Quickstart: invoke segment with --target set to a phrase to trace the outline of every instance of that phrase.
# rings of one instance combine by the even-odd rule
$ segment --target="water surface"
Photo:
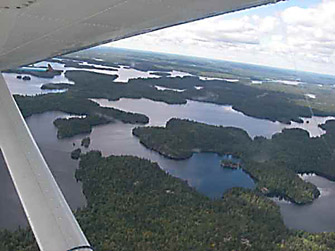
[[[27,123],[50,168],[66,199],[73,210],[86,205],[86,200],[82,192],[82,184],[77,182],[74,176],[75,171],[78,166],[78,162],[71,159],[70,156],[70,152],[75,148],[72,141],[79,142],[80,138],[74,138],[73,140],[61,141],[56,138],[57,131],[52,122],[57,118],[66,116],[66,114],[59,112],[51,112],[38,115],[35,115],[27,119]],[[0,194],[0,228],[15,229],[19,226],[27,226],[27,221],[22,209],[21,204],[19,200],[10,177],[6,166],[2,158],[0,156],[0,188],[2,192]]]
[[[110,101],[106,99],[91,99],[100,105],[106,107],[111,107],[130,112],[146,114],[150,118],[149,125],[152,126],[165,126],[166,122],[172,118],[177,118],[188,119],[213,125],[231,126],[243,129],[252,137],[259,136],[263,136],[269,138],[274,134],[280,132],[285,128],[300,128],[308,131],[311,137],[318,137],[326,132],[319,127],[320,124],[324,124],[328,120],[335,119],[334,117],[321,117],[303,118],[304,123],[293,122],[289,125],[278,122],[273,122],[268,120],[251,117],[244,114],[233,109],[232,106],[224,105],[226,106],[188,100],[186,105],[171,105],[161,102],[157,102],[142,98],[143,99],[136,99],[122,98],[117,101]]]
[[[224,192],[228,189],[236,186],[250,188],[254,188],[254,182],[247,174],[240,170],[232,170],[221,167],[220,162],[222,158],[216,154],[212,153],[197,153],[187,160],[178,161],[166,158],[156,152],[149,150],[140,144],[139,140],[132,135],[132,129],[137,126],[118,122],[96,127],[95,127],[90,135],[91,139],[91,146],[88,150],[101,150],[105,156],[114,155],[132,155],[148,159],[152,161],[157,162],[162,169],[174,176],[185,180],[190,186],[194,187],[200,192],[212,198],[220,198]],[[59,112],[48,112],[28,117],[27,122],[29,127],[65,197],[73,210],[85,206],[86,202],[84,195],[82,193],[82,185],[74,177],[75,171],[78,166],[78,161],[72,160],[70,157],[70,152],[80,146],[81,140],[87,135],[79,135],[69,139],[57,140],[57,131],[53,124],[54,120],[59,117],[66,117],[69,115]],[[27,223],[6,168],[4,164],[0,162],[1,189],[7,193],[0,193],[0,201],[2,202],[0,212],[0,228],[16,229],[19,226],[26,226]],[[12,214],[12,218],[7,216]]]

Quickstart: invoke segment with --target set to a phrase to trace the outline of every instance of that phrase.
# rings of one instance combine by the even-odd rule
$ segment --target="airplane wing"
[[[13,68],[47,58],[100,44],[109,41],[113,41],[143,33],[174,25],[208,17],[278,1],[279,0],[98,0],[94,1],[84,0],[0,0],[0,26],[1,30],[0,43],[0,70]]]
[[[0,70],[8,69],[42,60],[47,58],[112,41],[195,20],[278,1],[279,0],[94,0],[0,0]],[[41,250],[46,251],[91,250],[88,242],[72,213],[27,127],[14,101],[9,92],[4,79],[0,75],[0,146],[29,222]]]

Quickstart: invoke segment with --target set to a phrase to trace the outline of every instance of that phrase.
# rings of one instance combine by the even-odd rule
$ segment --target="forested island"
[[[88,148],[90,146],[91,142],[91,141],[90,137],[85,137],[83,140],[82,138],[81,145],[82,146],[86,148]]]
[[[72,86],[71,84],[61,83],[53,84],[55,83],[47,83],[49,84],[44,84],[41,86],[41,90],[62,90],[67,89],[71,86]]]
[[[156,164],[146,160],[130,156],[118,156],[102,157],[100,152],[90,152],[81,156],[79,168],[76,173],[76,178],[83,183],[83,188],[87,201],[87,206],[76,213],[76,217],[95,250],[102,251],[118,250],[123,251],[133,250],[144,251],[164,250],[168,251],[191,250],[252,250],[256,251],[283,250],[292,250],[329,251],[335,248],[335,233],[310,234],[305,232],[290,231],[285,228],[280,215],[279,207],[273,202],[265,197],[246,189],[236,188],[229,190],[224,194],[222,199],[212,200],[197,192],[182,181],[169,175]],[[15,232],[0,231],[0,250],[7,251],[17,250],[22,251],[38,251],[30,230],[19,230]]]
[[[78,160],[80,158],[81,154],[81,152],[82,152],[80,148],[78,148],[74,150],[71,152],[71,158],[75,160]]]
[[[253,140],[249,137],[247,133],[241,129],[229,127],[213,126],[186,120],[175,119],[171,119],[165,127],[138,127],[133,130],[133,134],[139,138],[141,143],[148,148],[156,151],[169,158],[176,159],[185,159],[191,157],[194,152],[211,152],[223,155],[230,154],[241,159],[241,167],[257,181],[257,190],[262,191],[267,195],[283,197],[297,204],[304,204],[312,201],[319,196],[319,190],[312,184],[304,181],[295,174],[300,173],[315,173],[335,181],[334,159],[335,141],[335,121],[329,121],[323,127],[327,133],[319,138],[310,138],[306,131],[299,129],[286,129],[281,133],[275,134],[270,140],[263,137],[257,137]]]
[[[72,137],[76,135],[83,134],[87,134],[91,133],[94,126],[106,124],[110,123],[113,120],[110,120],[104,117],[95,115],[93,116],[87,116],[83,118],[59,118],[54,121],[54,124],[58,130],[57,135],[59,139]]]

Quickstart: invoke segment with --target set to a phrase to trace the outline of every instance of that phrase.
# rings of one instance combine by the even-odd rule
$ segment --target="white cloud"
[[[291,7],[270,14],[256,14],[251,10],[246,12],[244,16],[239,15],[234,18],[234,14],[227,16],[221,16],[173,27],[112,43],[111,46],[180,54],[229,60],[287,68],[335,74],[335,0],[323,0],[318,4],[309,8]]]

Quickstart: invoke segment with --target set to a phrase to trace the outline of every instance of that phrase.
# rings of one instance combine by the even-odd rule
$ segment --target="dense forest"
[[[139,138],[141,143],[147,147],[158,152],[167,157],[175,159],[183,159],[191,157],[194,152],[202,151],[205,152],[214,152],[221,155],[230,154],[241,159],[243,170],[250,174],[257,182],[257,189],[271,196],[280,196],[299,204],[307,203],[319,196],[319,192],[315,186],[300,179],[295,173],[308,173],[312,172],[326,177],[335,181],[334,159],[335,141],[335,121],[329,121],[323,126],[327,133],[319,138],[310,138],[306,131],[299,129],[287,129],[280,133],[274,135],[270,140],[262,137],[257,137],[253,140],[241,129],[226,127],[213,126],[186,120],[175,119],[171,119],[165,127],[138,127],[133,130],[133,134]]]
[[[84,71],[67,71],[65,75],[70,80],[77,84],[68,87],[68,92],[82,97],[91,98],[104,98],[112,100],[117,100],[121,98],[147,98],[156,101],[161,101],[170,104],[185,104],[188,99],[197,101],[213,103],[223,105],[232,105],[234,109],[240,111],[249,116],[287,123],[291,121],[297,121],[301,122],[301,117],[310,117],[314,114],[323,116],[328,115],[334,115],[335,113],[327,112],[316,109],[311,110],[302,93],[287,93],[263,89],[239,83],[233,83],[222,80],[213,80],[209,81],[201,80],[197,77],[172,78],[164,77],[157,79],[132,79],[126,84],[122,84],[114,82],[115,76],[101,74]],[[170,90],[157,90],[156,85],[171,88],[185,90],[182,92],[178,92]],[[194,87],[199,86],[204,88],[199,90]]]
[[[127,250],[149,251],[154,250],[221,250],[248,250],[263,251],[280,250],[329,251],[335,248],[334,233],[311,234],[304,232],[294,232],[286,229],[281,218],[279,208],[275,203],[265,197],[246,189],[236,188],[229,190],[224,194],[222,199],[212,200],[197,192],[183,181],[171,176],[159,168],[157,164],[140,158],[129,156],[118,156],[102,157],[100,152],[90,152],[81,156],[80,166],[76,174],[77,179],[83,183],[83,188],[87,201],[87,206],[77,212],[76,216],[89,240],[96,251]],[[0,231],[0,248],[4,251],[37,251],[32,234],[29,230],[21,230],[14,232]]]

